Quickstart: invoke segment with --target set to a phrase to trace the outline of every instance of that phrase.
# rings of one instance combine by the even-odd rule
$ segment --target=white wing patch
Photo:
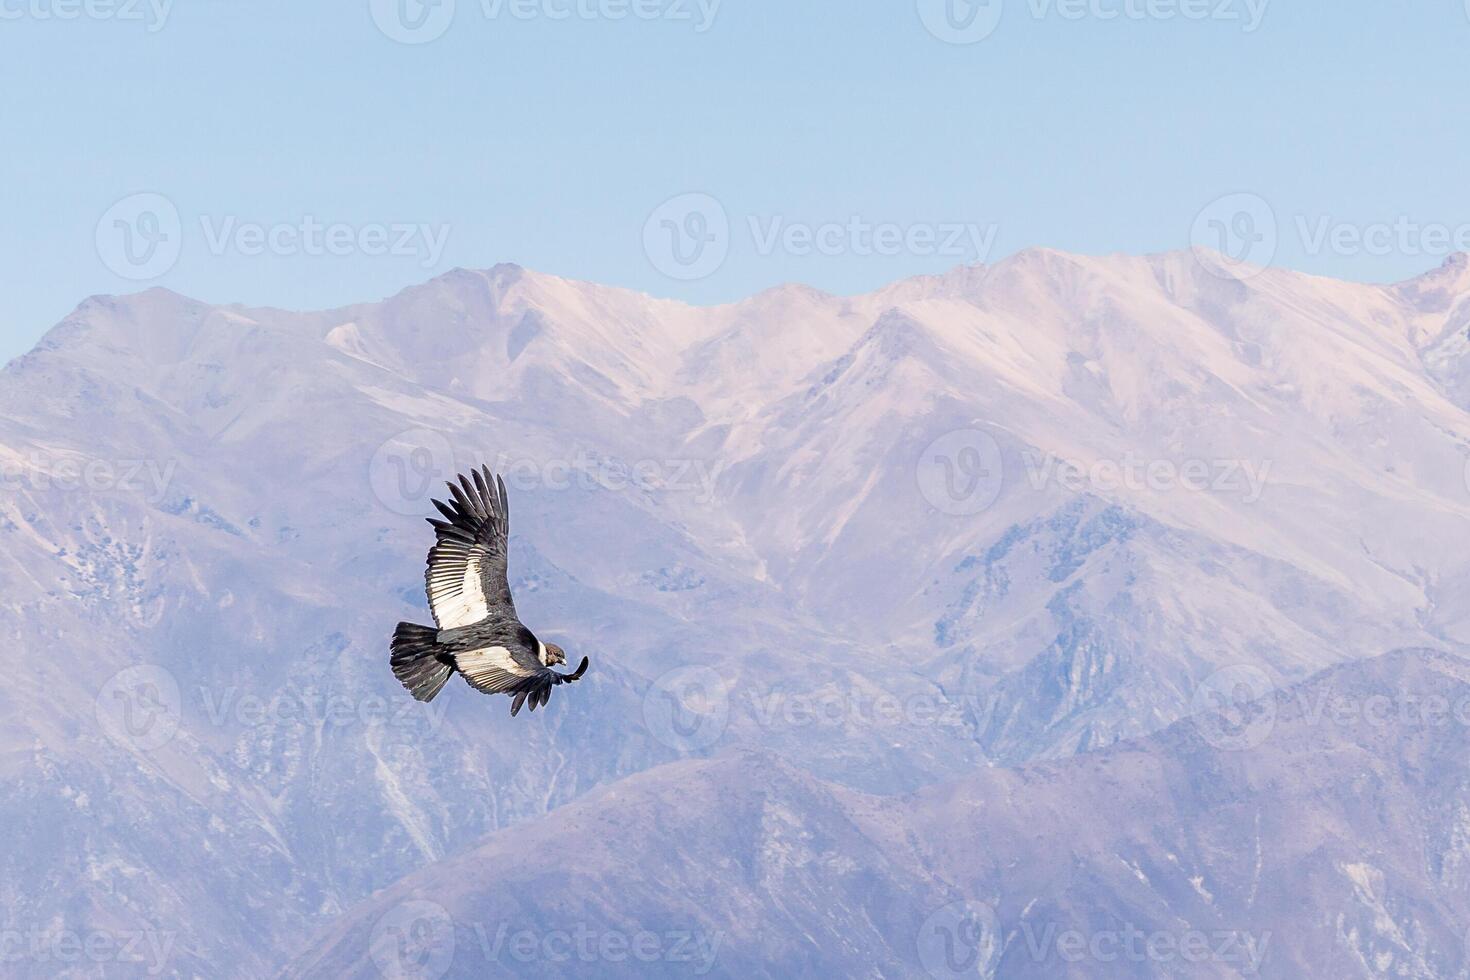
[[[478,555],[471,554],[462,564],[462,575],[455,575],[457,561],[447,561],[432,568],[429,601],[436,622],[442,630],[479,623],[490,613],[482,585],[481,562]]]
[[[496,646],[456,654],[456,664],[471,685],[480,690],[489,693],[497,693],[515,686],[518,682],[534,673],[518,664],[505,647]]]

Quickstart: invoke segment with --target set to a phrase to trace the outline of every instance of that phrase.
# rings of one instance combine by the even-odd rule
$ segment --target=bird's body
[[[503,482],[486,468],[448,484],[453,503],[433,502],[447,520],[430,519],[438,539],[427,560],[426,589],[436,628],[400,622],[393,636],[391,662],[395,675],[418,701],[431,701],[456,671],[481,693],[503,693],[512,697],[512,716],[527,702],[532,711],[549,700],[551,687],[579,679],[589,666],[585,656],[575,673],[563,674],[550,668],[565,663],[565,654],[557,645],[543,643],[518,619],[507,581],[508,500]]]

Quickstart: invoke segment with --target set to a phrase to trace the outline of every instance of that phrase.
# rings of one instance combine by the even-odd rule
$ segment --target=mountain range
[[[1459,722],[1349,725],[1293,714],[1323,690],[1402,701],[1463,693],[1470,591],[1470,261],[1463,255],[1410,282],[1381,286],[1222,265],[1207,254],[1085,257],[1038,249],[847,298],[789,285],[706,309],[519,269],[456,270],[384,301],[310,313],[202,303],[164,290],[90,299],[0,374],[0,624],[8,683],[0,691],[7,974],[253,976],[519,972],[938,975],[969,947],[967,967],[1006,976],[1097,976],[1060,936],[1126,946],[1128,927],[1212,946],[1204,961],[1126,956],[1115,975],[1454,976],[1464,968],[1465,734]],[[427,707],[408,700],[387,670],[386,642],[397,620],[427,621],[421,582],[432,497],[455,472],[483,462],[506,474],[512,511],[511,585],[526,624],[594,666],[531,718],[456,684]],[[571,963],[547,949],[548,930],[572,921],[597,952]],[[395,929],[431,942],[405,961]],[[649,958],[607,950],[646,935]]]

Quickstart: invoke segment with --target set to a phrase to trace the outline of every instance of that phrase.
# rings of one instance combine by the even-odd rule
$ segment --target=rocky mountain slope
[[[1470,965],[1464,941],[1470,912],[1467,733],[1470,662],[1417,649],[1335,668],[1253,705],[1256,734],[1247,744],[1221,746],[1220,734],[1246,719],[1233,713],[1180,722],[1153,736],[1056,762],[988,770],[908,796],[884,799],[844,790],[762,751],[668,764],[595,791],[533,825],[498,832],[473,850],[410,876],[344,917],[286,976],[434,976],[1067,977],[1457,977]]]
[[[1467,377],[1470,270],[1461,256],[1414,282],[1377,288],[1270,270],[1245,279],[1219,278],[1189,255],[1089,258],[1040,251],[843,299],[793,285],[708,310],[508,267],[452,273],[382,302],[311,314],[206,305],[162,290],[90,300],[0,374],[0,657],[12,682],[0,689],[7,849],[0,884],[14,923],[41,936],[17,971],[54,976],[56,931],[171,937],[170,971],[258,975],[375,891],[632,775],[686,757],[756,749],[850,791],[887,796],[968,777],[985,764],[1030,765],[1153,733],[1208,703],[1220,677],[1244,670],[1253,693],[1401,646],[1456,647],[1470,630]],[[528,624],[594,664],[589,678],[530,720],[457,685],[427,710],[407,702],[386,670],[386,639],[398,619],[426,620],[420,577],[435,481],[481,461],[506,472],[513,504],[512,583]]]

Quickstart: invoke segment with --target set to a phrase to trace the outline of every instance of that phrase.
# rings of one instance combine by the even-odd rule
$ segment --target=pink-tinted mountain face
[[[1459,879],[1451,725],[1432,755],[1416,743],[1227,754],[1252,728],[1251,700],[1404,647],[1456,651],[1470,634],[1469,277],[1462,257],[1408,284],[1361,286],[1276,270],[1222,279],[1190,255],[1090,258],[1034,249],[1001,262],[842,298],[791,285],[725,307],[699,308],[510,267],[454,272],[381,302],[310,314],[203,304],[162,290],[89,300],[0,376],[0,627],[4,855],[0,891],[20,939],[0,950],[14,976],[146,972],[219,976],[383,968],[356,938],[389,895],[438,894],[458,861],[517,861],[512,875],[434,900],[458,926],[513,891],[526,917],[553,917],[534,895],[583,895],[577,916],[609,933],[720,931],[714,974],[826,975],[862,963],[874,975],[922,975],[946,928],[977,934],[975,915],[924,923],[948,902],[981,902],[1008,931],[994,955],[1008,958],[1030,900],[1065,934],[1087,918],[1263,930],[1301,884],[1283,968],[1327,956],[1337,976],[1444,976]],[[430,706],[409,700],[387,669],[387,641],[398,620],[427,622],[422,573],[437,482],[477,463],[504,472],[511,498],[511,583],[523,621],[593,669],[530,719],[456,681]],[[1229,808],[1207,792],[1227,760],[1232,794],[1274,779],[1308,818]],[[1246,861],[1259,845],[1272,905],[1215,884],[1224,852]],[[1169,737],[1179,719],[1226,707],[1240,716],[1203,751]],[[1104,859],[1101,843],[1078,851],[1088,820],[1106,821],[1140,849]],[[1191,851],[1144,842],[1196,824],[1216,828]],[[1374,858],[1371,842],[1395,835],[1426,844]],[[1105,781],[1095,767],[1133,754],[1139,767]],[[1366,685],[1420,660],[1374,660]],[[690,799],[655,819],[639,808],[672,794]],[[1373,806],[1339,827],[1350,789]],[[941,851],[963,839],[984,866]]]

